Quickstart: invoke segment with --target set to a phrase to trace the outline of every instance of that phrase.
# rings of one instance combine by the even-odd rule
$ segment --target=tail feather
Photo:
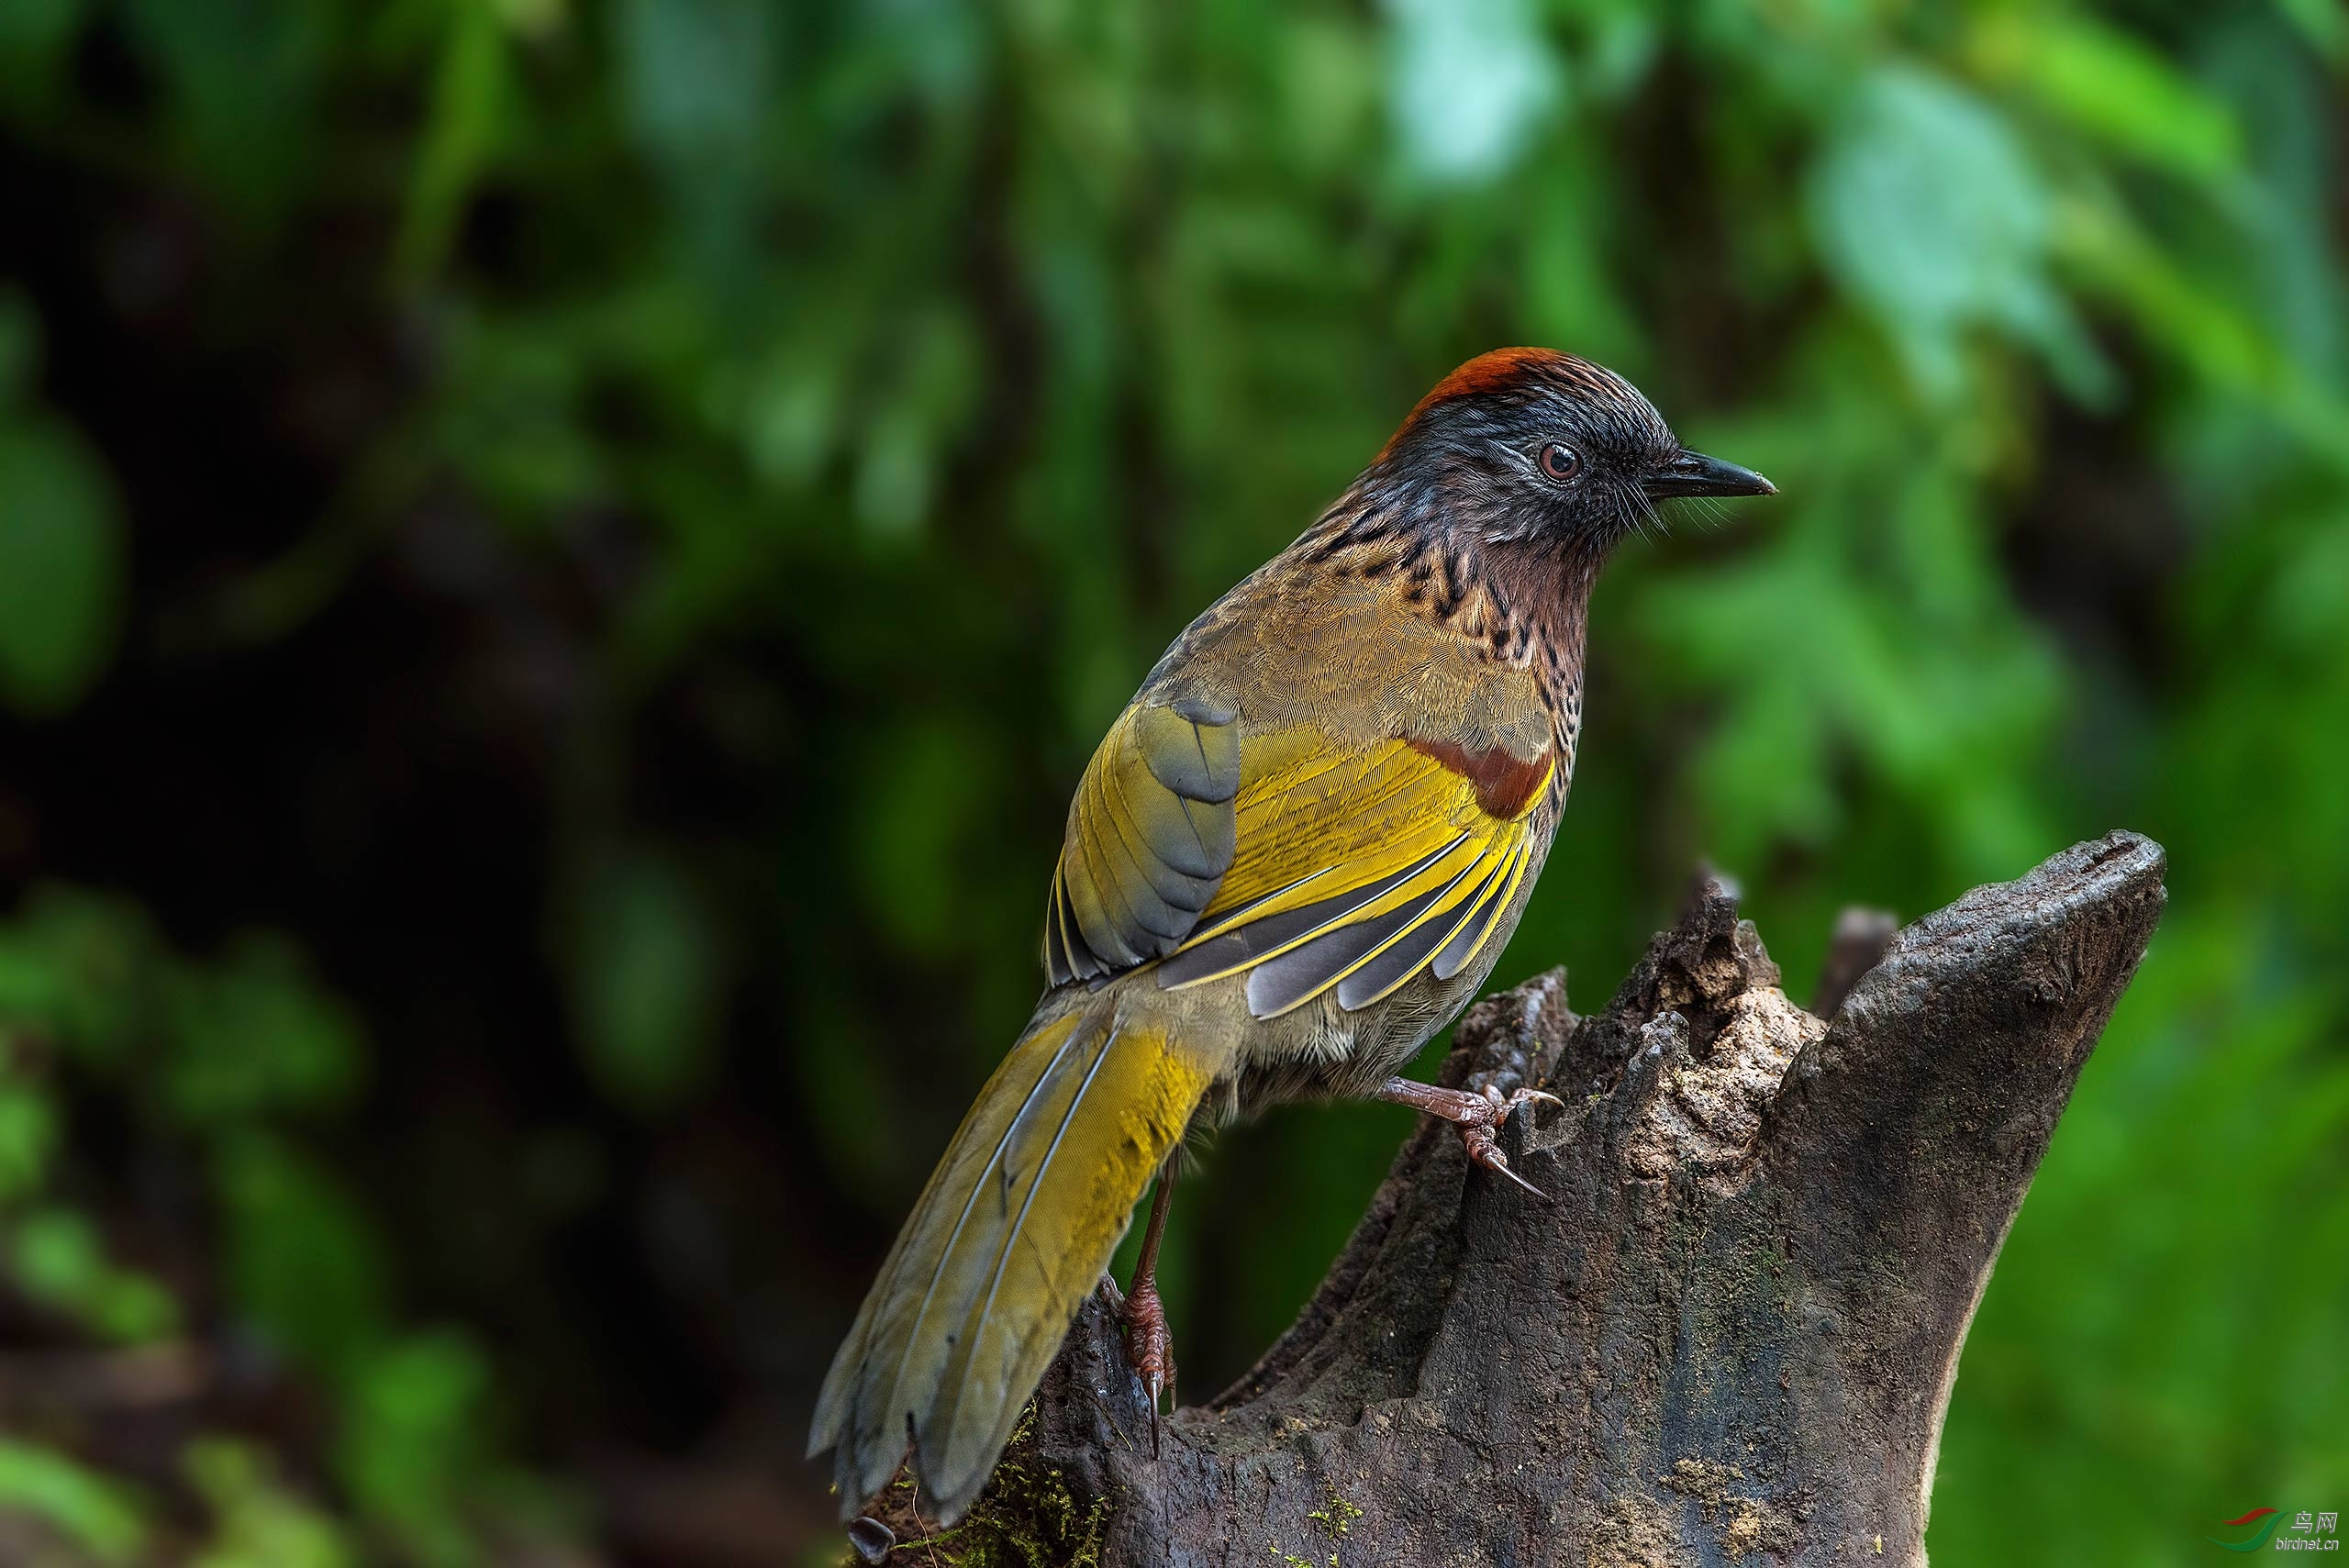
[[[959,1517],[983,1485],[1021,1408],[1123,1231],[1136,1200],[1183,1129],[1212,1075],[1203,1057],[1174,1043],[1160,1027],[1118,1019],[1107,1006],[1038,1026],[1016,1046],[979,1096],[925,1190],[833,1364],[819,1399],[810,1454],[833,1447],[841,1506],[850,1511],[889,1480],[911,1433],[927,1503],[948,1521]]]
[[[844,1459],[868,1443],[842,1444],[848,1422],[861,1409],[871,1418],[897,1407],[913,1340],[905,1318],[910,1312],[915,1327],[925,1321],[942,1281],[947,1260],[1023,1122],[1078,1043],[1078,1018],[1024,1037],[984,1086],[904,1225],[830,1369],[819,1396],[808,1457],[837,1446]],[[895,1433],[894,1451],[901,1454],[907,1433]],[[858,1493],[866,1497],[881,1484],[875,1480]],[[844,1494],[852,1478],[844,1472],[840,1477]],[[893,1359],[885,1352],[891,1344],[898,1349]]]

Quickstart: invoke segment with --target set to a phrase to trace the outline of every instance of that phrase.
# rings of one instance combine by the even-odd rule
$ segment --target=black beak
[[[1684,449],[1673,460],[1649,475],[1642,485],[1647,497],[1657,500],[1675,497],[1765,495],[1776,494],[1776,487],[1761,474],[1735,464]]]

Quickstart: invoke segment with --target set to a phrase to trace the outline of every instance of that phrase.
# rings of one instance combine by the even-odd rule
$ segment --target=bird
[[[1543,866],[1567,796],[1584,712],[1586,629],[1600,567],[1671,498],[1776,495],[1759,473],[1687,449],[1638,389],[1605,367],[1555,350],[1508,347],[1462,363],[1419,399],[1363,471],[1292,544],[1209,606],[1175,639],[1101,741],[1077,784],[1045,903],[1042,998],[937,1164],[829,1370],[811,1424],[808,1458],[829,1451],[843,1518],[911,1461],[920,1498],[947,1525],[967,1511],[1154,1175],[1157,1186],[1123,1326],[1126,1349],[1156,1418],[1176,1372],[1154,1264],[1186,1132],[1303,1097],[1393,1100],[1456,1125],[1473,1168],[1534,1191],[1508,1164],[1494,1133],[1518,1104],[1551,1095],[1451,1090],[1395,1076],[1475,996],[1509,938]]]

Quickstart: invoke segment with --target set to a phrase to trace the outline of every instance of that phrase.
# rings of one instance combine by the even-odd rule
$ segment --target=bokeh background
[[[1770,473],[1784,499],[1687,514],[1668,543],[1628,550],[1599,594],[1584,765],[1551,870],[1497,978],[1570,964],[1576,1001],[1597,1006],[1705,855],[1734,873],[1799,996],[1846,900],[1920,913],[2115,825],[2169,845],[2171,912],[2064,1122],[1973,1330],[1943,1443],[1929,1544],[1937,1564],[2206,1562],[2221,1518],[2349,1505],[2349,332],[2343,248],[2349,17],[2333,3],[1477,0],[1135,4],[1063,0],[7,0],[0,6],[0,1561],[47,1568],[817,1564],[841,1551],[805,1425],[821,1368],[935,1153],[1034,998],[1042,896],[1068,790],[1103,727],[1184,621],[1301,528],[1443,370],[1504,342],[1570,347],[1630,373],[1696,443]],[[1307,1296],[1409,1123],[1392,1106],[1300,1110],[1226,1137],[1177,1207],[1165,1275],[1193,1396],[1241,1370]]]

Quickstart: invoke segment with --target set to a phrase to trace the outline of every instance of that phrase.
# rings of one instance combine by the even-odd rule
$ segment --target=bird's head
[[[1776,486],[1755,472],[1684,448],[1648,400],[1620,376],[1586,361],[1545,349],[1517,348],[1491,350],[1457,368],[1419,402],[1364,474],[1364,485],[1390,514],[1412,515],[1491,545],[1518,539],[1567,545],[1603,553],[1653,516],[1655,502],[1676,497],[1772,495]]]

